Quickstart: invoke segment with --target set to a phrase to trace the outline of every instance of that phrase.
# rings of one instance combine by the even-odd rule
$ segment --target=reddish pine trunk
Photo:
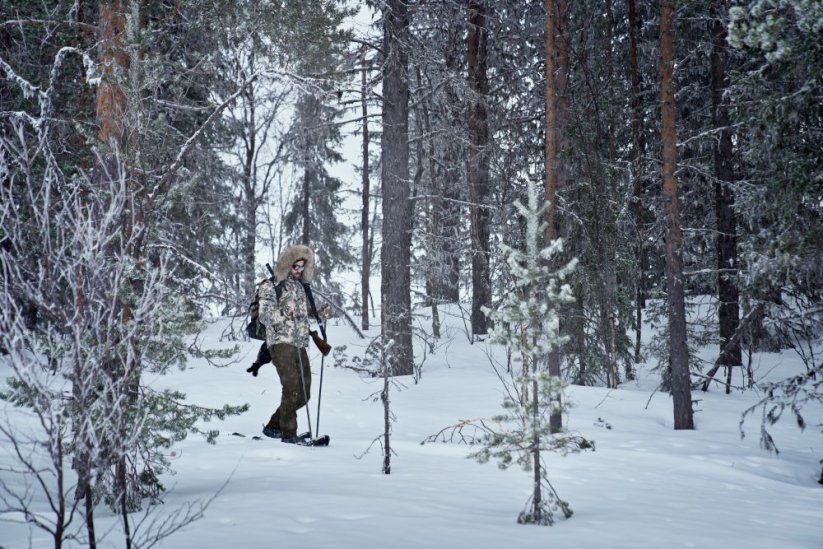
[[[673,32],[672,28],[673,10],[669,0],[660,0],[660,75],[661,131],[663,166],[663,198],[666,217],[666,262],[669,324],[670,339],[669,344],[671,383],[674,411],[674,429],[694,429],[691,395],[691,383],[689,370],[685,310],[685,295],[682,262],[682,235],[680,226],[676,176],[677,156],[675,117],[675,103],[673,87]]]
[[[126,110],[126,97],[119,84],[119,80],[128,66],[128,57],[122,46],[125,33],[125,11],[128,2],[118,0],[107,1],[101,1],[99,5],[99,61],[104,75],[98,87],[96,106],[96,113],[99,127],[98,138],[106,144],[114,143],[117,147],[122,147],[124,133],[123,126]]]

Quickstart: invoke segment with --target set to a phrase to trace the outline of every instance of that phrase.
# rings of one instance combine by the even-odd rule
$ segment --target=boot
[[[272,438],[278,439],[282,439],[282,433],[281,431],[268,426],[265,426],[262,431],[265,436]]]

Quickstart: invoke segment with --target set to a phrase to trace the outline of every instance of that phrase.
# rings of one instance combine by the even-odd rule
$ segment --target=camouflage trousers
[[[310,398],[311,390],[311,371],[307,352],[305,348],[300,348],[287,344],[276,344],[268,348],[280,379],[282,388],[280,404],[266,425],[282,432],[284,438],[295,436],[297,432],[297,411],[308,402],[304,395]],[[303,375],[301,380],[300,370],[302,362]],[[303,386],[303,380],[305,380],[305,394]]]

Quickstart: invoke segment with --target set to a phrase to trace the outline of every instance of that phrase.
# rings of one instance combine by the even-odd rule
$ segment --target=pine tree
[[[741,292],[745,311],[762,304],[765,318],[774,320],[758,334],[762,347],[782,347],[798,336],[806,340],[805,330],[818,331],[820,325],[813,314],[803,321],[804,314],[815,312],[823,295],[823,254],[822,189],[823,157],[820,153],[823,101],[823,3],[782,0],[739,2],[730,12],[729,39],[732,46],[746,55],[748,64],[733,74],[730,92],[736,108],[733,115],[746,129],[737,133],[743,164],[743,178],[735,187],[737,216],[741,227],[740,258],[746,269]]]
[[[674,411],[674,429],[694,429],[685,312],[685,287],[682,263],[682,235],[680,223],[678,189],[676,173],[677,161],[674,90],[672,80],[674,71],[672,22],[674,17],[674,10],[669,0],[660,0],[660,84],[661,116],[661,139],[663,146],[663,191],[666,222],[666,270],[669,329],[669,364]]]
[[[340,195],[343,181],[329,173],[329,165],[340,162],[342,158],[334,147],[339,145],[341,137],[334,120],[339,112],[327,104],[330,93],[319,91],[317,95],[305,92],[297,101],[293,124],[286,137],[291,160],[298,171],[297,189],[290,202],[288,213],[284,219],[284,226],[293,241],[311,246],[318,255],[318,263],[327,275],[350,264],[353,259],[346,246],[350,230],[336,214],[342,203]],[[333,280],[329,275],[328,283],[334,290]]]
[[[729,43],[750,60],[732,75],[730,89],[736,117],[745,127],[737,134],[743,161],[744,178],[735,187],[737,199],[735,206],[741,228],[741,260],[745,268],[740,292],[747,310],[760,313],[761,325],[753,344],[762,348],[794,348],[807,371],[760,387],[764,398],[742,414],[741,429],[747,417],[759,411],[761,447],[776,452],[777,446],[768,429],[787,412],[802,430],[807,426],[803,413],[805,405],[823,402],[823,364],[815,350],[820,341],[823,313],[820,307],[823,293],[823,156],[819,153],[823,137],[823,3],[800,0],[755,0],[738,2],[730,11]]]
[[[506,258],[513,286],[496,308],[484,310],[495,326],[490,333],[490,341],[505,346],[521,357],[523,369],[513,389],[503,403],[504,413],[494,419],[501,424],[500,430],[487,433],[481,442],[483,448],[471,455],[483,463],[494,457],[504,469],[515,462],[533,473],[533,491],[526,508],[518,517],[518,522],[551,525],[554,521],[554,512],[559,509],[567,519],[573,514],[569,505],[559,497],[549,481],[543,453],[549,451],[564,454],[590,448],[592,444],[581,437],[558,431],[551,424],[551,416],[562,412],[567,405],[562,398],[563,381],[546,369],[545,356],[564,341],[558,334],[558,305],[572,300],[571,287],[563,282],[576,266],[573,260],[555,271],[546,268],[562,250],[562,239],[555,239],[547,247],[541,247],[546,224],[541,222],[547,208],[538,204],[536,184],[529,182],[527,207],[516,201],[515,206],[525,221],[525,247],[521,250],[503,245],[501,249]]]
[[[318,264],[322,267],[328,289],[340,291],[330,274],[352,264],[353,257],[347,245],[351,230],[340,218],[342,181],[331,173],[334,165],[340,163],[343,159],[338,149],[342,140],[339,120],[342,110],[339,100],[342,95],[341,88],[344,84],[342,72],[347,67],[343,53],[350,37],[350,33],[342,29],[342,20],[349,12],[338,7],[336,2],[319,0],[299,4],[299,31],[296,35],[303,45],[293,60],[296,71],[304,78],[297,88],[297,95],[291,127],[285,137],[286,158],[296,169],[296,189],[289,202],[288,213],[283,221],[286,231],[294,240],[310,246],[316,251]],[[293,6],[282,11],[296,18],[298,14]]]

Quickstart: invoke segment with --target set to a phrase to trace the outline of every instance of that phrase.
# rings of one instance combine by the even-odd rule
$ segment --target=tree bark
[[[640,362],[641,350],[642,320],[642,311],[645,306],[645,267],[644,232],[642,194],[642,158],[645,151],[645,141],[642,131],[642,115],[640,99],[640,74],[638,68],[638,24],[635,0],[628,0],[629,38],[629,54],[631,89],[632,123],[631,128],[633,149],[632,168],[632,210],[636,232],[635,257],[637,264],[637,274],[635,304],[636,321],[635,354],[635,362]],[[630,365],[627,365],[626,379],[634,379],[634,372]]]
[[[382,168],[383,240],[381,250],[381,286],[382,306],[381,321],[384,344],[394,341],[388,358],[392,375],[410,375],[414,372],[411,329],[410,263],[411,257],[412,204],[410,198],[408,125],[409,111],[409,87],[407,46],[409,19],[407,3],[401,0],[387,0],[384,9],[383,48],[387,57],[383,67],[383,84],[384,96],[382,116],[383,132],[381,144]]]
[[[459,145],[451,143],[446,146],[444,177],[442,189],[443,200],[441,202],[442,213],[441,218],[441,234],[443,238],[442,245],[445,263],[444,267],[445,271],[437,296],[442,300],[456,304],[460,298],[460,283],[461,257],[463,253],[460,243],[465,215],[463,208],[458,202],[463,198],[461,194],[462,180],[459,159],[462,155]]]
[[[472,287],[472,307],[471,316],[472,334],[477,335],[484,335],[488,333],[487,319],[481,308],[491,306],[491,283],[489,266],[490,246],[490,215],[487,208],[489,191],[489,156],[488,152],[489,138],[486,103],[488,92],[487,69],[487,47],[486,8],[484,0],[469,0],[469,24],[467,46],[468,78],[472,94],[469,103],[468,123],[470,138],[470,146],[468,166],[468,182],[471,195]]]
[[[433,281],[432,297],[444,302],[457,303],[460,298],[459,286],[460,278],[461,258],[464,253],[461,243],[465,219],[462,203],[466,201],[461,165],[461,159],[465,157],[465,147],[456,133],[446,138],[441,151],[442,159],[438,164],[436,157],[431,158],[434,165],[439,165],[437,170],[432,172],[432,178],[436,172],[442,181],[438,181],[438,191],[433,190],[436,204],[433,209],[438,217],[439,230],[436,234],[443,263]],[[466,122],[463,111],[462,102],[452,82],[445,82],[444,89],[446,100],[442,113],[445,125],[459,132]],[[451,45],[444,53],[447,72],[457,73],[462,70],[462,61],[458,59],[457,49],[463,47],[462,43]],[[455,38],[463,35],[454,33]]]
[[[312,233],[311,206],[312,193],[319,185],[319,176],[318,171],[314,166],[315,159],[311,158],[311,152],[306,149],[304,159],[301,199],[299,204],[300,214],[299,222],[301,243],[307,246],[311,246]],[[308,94],[305,98],[305,108],[309,111],[308,120],[317,120],[320,109],[319,100]],[[302,130],[303,139],[306,147],[313,148],[313,138],[308,135],[311,130],[305,126],[305,120]]]
[[[369,140],[367,82],[367,74],[365,52],[365,47],[361,58],[363,67],[361,77],[361,113],[363,118],[362,139],[362,172],[361,176],[362,186],[361,233],[362,242],[361,263],[361,328],[366,331],[369,327],[369,302],[370,288],[369,283],[371,267],[371,254],[369,234],[370,230],[369,221],[370,193]]]
[[[545,135],[544,166],[545,172],[544,193],[547,204],[546,213],[546,225],[543,244],[547,245],[557,237],[556,223],[557,165],[557,126],[556,122],[557,110],[555,73],[556,69],[555,25],[556,11],[554,0],[545,0],[546,21],[545,26]]]
[[[732,132],[730,125],[729,100],[724,96],[728,85],[727,69],[728,57],[726,41],[726,30],[722,18],[727,10],[726,1],[715,0],[712,5],[712,17],[709,24],[712,37],[712,51],[710,56],[712,92],[713,126],[718,133],[714,148],[715,188],[715,208],[717,223],[716,254],[718,274],[718,297],[719,345],[721,350],[718,363],[727,368],[726,394],[730,393],[732,367],[742,366],[742,354],[739,342],[729,345],[738,330],[740,321],[739,292],[734,280],[737,273],[737,254],[736,221],[734,209],[735,196],[733,186],[734,178]]]
[[[256,285],[255,274],[255,254],[257,219],[257,199],[255,195],[256,171],[256,121],[254,84],[251,84],[243,95],[246,101],[245,109],[247,113],[246,124],[245,157],[243,169],[243,193],[245,230],[242,243],[243,264],[243,290],[246,302],[250,301],[254,295]]]
[[[433,141],[428,143],[428,148],[424,153],[422,149],[423,145],[422,139],[418,144],[418,153],[421,159],[428,158],[428,171],[432,198],[429,206],[431,214],[430,233],[428,237],[426,260],[427,264],[425,270],[426,306],[431,306],[432,322],[432,335],[436,340],[441,337],[440,326],[439,303],[441,298],[438,294],[438,289],[445,285],[445,255],[443,247],[444,240],[441,227],[442,197],[441,179],[443,171],[438,168],[436,145]],[[432,127],[430,111],[428,103],[424,103],[420,108],[421,130],[421,135],[432,135]],[[422,82],[421,69],[417,67],[417,83]]]
[[[101,0],[99,4],[99,60],[103,76],[98,86],[96,105],[96,116],[98,124],[98,138],[104,143],[118,149],[122,149],[124,136],[124,122],[126,111],[126,96],[119,83],[124,76],[124,72],[128,67],[128,58],[123,46],[123,40],[125,36],[125,12],[128,7],[128,0]]]
[[[544,235],[544,244],[548,245],[558,237],[557,195],[558,189],[562,187],[564,178],[561,164],[558,158],[558,152],[563,150],[566,141],[563,136],[565,124],[565,114],[568,103],[566,95],[566,86],[569,63],[569,51],[564,29],[564,18],[567,13],[567,4],[565,0],[545,0],[546,21],[545,26],[545,99],[546,103],[545,142],[545,175],[544,192],[547,203],[546,216],[546,227]],[[549,374],[556,377],[561,377],[561,358],[559,346],[553,346],[547,357]],[[550,417],[550,429],[555,433],[562,431],[562,414],[554,411]],[[558,402],[557,410],[561,407]]]
[[[432,197],[430,205],[431,215],[429,249],[426,255],[428,263],[426,270],[427,275],[427,293],[432,310],[433,318],[437,313],[438,304],[445,302],[457,302],[459,298],[459,287],[458,283],[459,269],[458,257],[460,252],[455,245],[458,240],[460,224],[463,220],[455,209],[454,203],[448,198],[455,190],[459,184],[459,178],[455,178],[455,165],[458,161],[458,155],[452,153],[453,143],[448,139],[442,144],[438,141],[431,141],[426,155],[428,159],[428,169]],[[447,118],[439,119],[432,115],[428,105],[421,107],[424,131],[428,135],[433,135],[433,122],[448,125],[451,121]],[[436,332],[435,337],[440,337]]]
[[[383,474],[387,475],[391,473],[391,422],[390,397],[389,393],[390,389],[390,370],[389,365],[384,356],[383,373],[383,388],[381,392],[381,401],[383,405],[383,413],[384,426],[383,441],[383,461],[382,470]]]
[[[533,474],[533,484],[532,507],[535,524],[542,524],[543,518],[542,477],[543,477],[541,455],[541,448],[539,432],[537,427],[539,420],[539,407],[540,393],[538,389],[537,373],[537,369],[538,362],[537,357],[532,357],[532,361],[534,368],[534,377],[532,383],[532,398],[533,418],[532,416],[534,436],[531,442],[532,446]]]
[[[691,395],[691,383],[688,359],[687,334],[686,328],[684,279],[682,265],[682,236],[679,217],[678,186],[676,175],[677,157],[675,114],[675,101],[673,87],[673,10],[669,0],[660,0],[660,82],[663,197],[666,219],[666,260],[669,328],[669,356],[674,414],[674,429],[694,429]]]
[[[461,258],[464,252],[460,244],[464,223],[463,206],[460,205],[461,199],[465,200],[465,195],[461,195],[463,184],[460,167],[463,149],[458,139],[449,139],[444,146],[442,168],[443,180],[440,189],[443,199],[438,199],[440,218],[440,227],[441,247],[444,261],[441,278],[437,281],[433,295],[444,301],[455,303],[460,300],[459,289]],[[461,128],[461,114],[457,112],[461,102],[452,84],[446,83],[445,93],[448,98],[446,112],[447,122],[455,128]],[[446,54],[446,66],[449,71],[460,71],[455,54]]]
[[[310,237],[310,216],[311,208],[310,203],[314,177],[314,173],[313,168],[305,167],[302,182],[302,187],[300,207],[301,215],[301,243],[307,246],[311,246]]]
[[[95,114],[98,126],[98,138],[102,144],[98,165],[95,170],[95,181],[103,188],[108,179],[118,177],[122,166],[118,166],[120,155],[126,152],[125,125],[127,106],[127,97],[122,87],[122,83],[126,77],[129,63],[128,55],[125,49],[127,0],[101,0],[98,4],[98,59],[103,75],[97,90]],[[77,496],[83,498],[85,506],[85,524],[90,548],[96,548],[93,487],[95,468],[110,466],[112,462],[97,464],[92,461],[93,454],[109,455],[115,466],[114,488],[122,502],[126,495],[126,479],[122,451],[110,437],[99,438],[95,432],[94,437],[100,441],[92,445],[89,441],[92,437],[84,430],[95,429],[94,425],[74,434],[80,450],[74,465],[78,475]],[[79,411],[91,403],[86,384],[99,383],[99,379],[90,379],[78,364],[75,374],[73,392]],[[123,371],[125,364],[120,364],[116,356],[110,356],[105,359],[104,374],[110,378],[104,382],[120,387],[127,383]],[[123,242],[132,243],[132,225],[138,214],[132,209],[133,216],[126,216],[123,220]],[[123,323],[128,322],[130,315],[129,303],[121,302],[119,306]],[[81,308],[86,305],[82,296],[79,302]]]

